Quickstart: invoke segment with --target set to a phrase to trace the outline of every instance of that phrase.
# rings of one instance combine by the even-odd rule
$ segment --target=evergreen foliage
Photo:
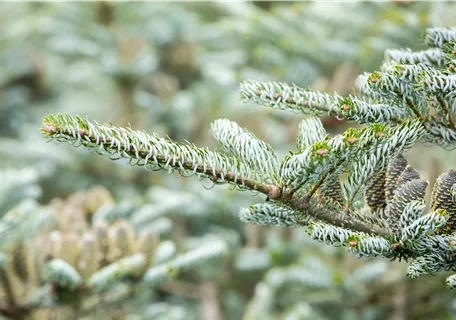
[[[406,215],[387,217],[395,191],[411,180],[416,187],[429,179],[431,187],[440,174],[454,166],[451,154],[435,146],[423,153],[423,144],[386,161],[386,167],[362,185],[363,176],[351,175],[361,165],[351,159],[331,174],[315,191],[310,201],[318,219],[277,199],[261,192],[233,192],[229,189],[248,190],[251,182],[260,190],[301,179],[316,179],[324,171],[309,172],[334,163],[318,164],[295,156],[282,171],[283,159],[300,154],[317,142],[339,144],[334,135],[353,126],[345,135],[353,143],[352,135],[369,133],[349,121],[370,125],[382,122],[389,131],[393,126],[386,119],[410,120],[413,114],[400,106],[392,106],[368,86],[368,73],[358,77],[359,90],[351,92],[359,70],[375,71],[386,47],[385,60],[402,64],[418,63],[444,69],[448,57],[439,47],[423,48],[423,41],[417,41],[424,27],[452,25],[456,6],[449,2],[401,2],[321,3],[317,2],[167,3],[152,2],[30,3],[0,3],[2,38],[0,49],[0,178],[3,183],[0,188],[0,319],[16,319],[201,319],[414,319],[451,317],[454,302],[445,287],[446,271],[414,280],[405,278],[407,263],[368,257],[363,259],[365,248],[325,246],[328,234],[342,231],[331,223],[343,217],[350,188],[361,186],[350,213],[357,221],[378,231],[388,230],[390,221],[406,232],[401,241],[418,238],[425,228],[438,227],[437,236],[445,242],[452,224],[450,213],[446,227],[439,227],[439,217],[425,214],[443,209],[452,210],[447,191],[426,192],[431,208],[425,208],[420,192],[404,209]],[[203,189],[196,179],[175,179],[173,175],[147,173],[137,168],[125,166],[125,160],[137,163],[129,156],[119,162],[96,156],[80,148],[58,147],[41,139],[37,128],[44,114],[61,112],[103,122],[110,120],[129,137],[137,128],[149,132],[172,151],[184,144],[190,154],[196,149],[208,159],[216,154],[246,174],[260,179],[261,185],[244,178],[244,185],[197,172],[204,185]],[[294,115],[311,111],[306,105],[292,112],[278,112],[271,108],[258,108],[252,100],[239,104],[239,84],[243,79],[279,86],[310,88],[325,99],[351,99],[354,107],[341,114],[314,110],[320,118]],[[376,250],[375,255],[384,255],[379,242],[359,237],[359,242]],[[295,200],[314,186],[309,182],[294,193]],[[308,165],[307,169],[293,173],[293,161]],[[419,273],[426,269],[426,258],[413,267]],[[339,234],[339,240],[360,236],[359,232]],[[317,229],[321,244],[307,235]],[[422,241],[414,241],[414,250],[423,251]],[[158,169],[167,164],[148,164],[145,169]],[[451,185],[451,171],[439,181],[445,181]],[[182,173],[181,169],[168,165],[167,171]],[[401,198],[396,198],[394,208],[402,208]],[[405,157],[420,173],[408,168]],[[208,140],[207,130],[217,139]]]
[[[311,238],[333,245],[342,245],[359,257],[383,257],[410,261],[408,275],[413,278],[423,274],[456,269],[453,259],[452,248],[455,240],[452,234],[453,208],[453,173],[444,174],[438,180],[433,192],[431,211],[422,212],[427,182],[420,179],[418,172],[409,166],[401,155],[420,141],[453,149],[456,145],[456,129],[453,121],[455,100],[453,96],[456,86],[453,61],[456,42],[456,30],[432,28],[425,32],[425,42],[441,60],[429,59],[429,52],[394,51],[386,53],[386,60],[379,71],[362,75],[358,82],[361,92],[347,96],[331,95],[282,83],[246,81],[241,84],[241,94],[244,100],[282,110],[288,110],[307,115],[327,115],[368,125],[360,129],[351,129],[333,137],[327,136],[317,119],[304,121],[300,127],[296,151],[279,163],[270,146],[245,129],[228,120],[218,120],[213,123],[211,133],[232,156],[198,147],[190,143],[179,143],[131,129],[99,124],[77,116],[64,115],[48,116],[43,121],[42,134],[46,138],[84,147],[99,154],[106,154],[112,159],[127,158],[131,164],[143,166],[147,169],[162,169],[185,176],[193,175],[210,179],[214,184],[228,183],[241,189],[264,193],[271,204],[254,205],[248,210],[241,210],[240,216],[243,221],[279,226],[306,226]],[[341,183],[342,200],[327,195],[321,190],[331,190]],[[347,174],[346,182],[339,179],[342,174]],[[362,210],[365,201],[371,210]]]
[[[183,270],[188,271],[209,260],[213,260],[226,254],[229,246],[221,237],[210,244],[202,244],[183,253],[177,253],[174,243],[169,240],[160,242],[158,230],[151,224],[136,229],[125,214],[123,218],[118,217],[110,221],[108,217],[100,218],[98,212],[103,212],[113,201],[109,192],[102,187],[97,186],[85,193],[80,192],[64,200],[55,200],[50,208],[41,208],[35,203],[23,203],[0,219],[1,247],[6,249],[6,255],[1,257],[1,273],[4,290],[0,291],[2,301],[10,301],[9,305],[0,304],[1,311],[9,317],[18,319],[26,316],[35,319],[59,314],[69,318],[77,318],[88,312],[111,292],[118,290],[120,285],[131,296],[147,295],[163,281],[173,279]],[[126,297],[122,295],[109,302],[121,304]],[[149,208],[153,215],[156,210]],[[34,298],[38,294],[40,298]]]

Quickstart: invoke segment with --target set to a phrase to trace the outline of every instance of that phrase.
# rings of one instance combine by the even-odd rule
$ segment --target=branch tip
[[[44,127],[44,131],[47,133],[52,134],[57,132],[57,128],[53,125],[49,124],[45,124]]]

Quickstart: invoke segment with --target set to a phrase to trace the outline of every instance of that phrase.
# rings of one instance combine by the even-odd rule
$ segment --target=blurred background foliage
[[[241,103],[237,85],[244,79],[282,81],[329,92],[351,93],[357,74],[378,68],[386,48],[423,48],[423,43],[416,41],[427,26],[450,26],[456,19],[456,2],[276,2],[259,2],[177,2],[0,3],[0,240],[2,280],[0,288],[0,310],[5,318],[64,319],[332,319],[456,319],[454,293],[445,288],[444,274],[411,281],[405,278],[405,264],[372,259],[358,260],[341,250],[310,241],[302,230],[258,227],[240,223],[235,215],[238,209],[255,201],[255,195],[235,192],[223,187],[207,190],[198,182],[130,167],[123,161],[113,162],[70,146],[48,144],[40,137],[38,129],[43,115],[57,112],[83,115],[99,122],[108,122],[166,135],[177,141],[188,140],[200,146],[217,147],[207,134],[210,122],[221,117],[231,118],[267,141],[282,155],[293,149],[299,116]],[[109,253],[89,255],[86,247],[98,236],[101,226],[106,229],[114,252],[139,253],[145,233],[151,247],[146,256],[149,266],[168,261],[181,253],[217,240],[223,241],[230,249],[219,259],[208,261],[198,268],[170,276],[171,280],[154,284],[136,276],[116,279],[100,292],[87,293],[61,288],[43,275],[50,262],[63,260],[84,275],[85,258],[93,264],[91,273],[126,256]],[[455,167],[452,155],[439,149],[418,146],[405,156],[431,183],[442,172]],[[323,119],[328,132],[340,132],[350,125],[333,119]],[[127,236],[116,242],[123,230]]]

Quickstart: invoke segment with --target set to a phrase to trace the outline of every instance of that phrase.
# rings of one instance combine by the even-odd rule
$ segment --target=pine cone
[[[387,203],[391,202],[393,198],[400,176],[407,166],[407,160],[400,154],[391,160],[387,168],[386,175],[385,188]]]
[[[393,198],[387,209],[386,215],[390,229],[395,233],[399,231],[399,220],[405,208],[411,201],[418,200],[424,200],[425,195],[428,182],[421,180],[415,179],[410,181],[409,181],[402,184],[401,187],[396,190]]]
[[[446,210],[446,211],[449,216],[446,226],[440,231],[443,233],[452,233],[456,228],[456,204],[453,200],[451,190],[454,184],[456,184],[456,171],[451,169],[448,173],[444,173],[438,177],[437,181],[434,185],[431,197],[431,210],[434,211],[440,209]]]
[[[369,207],[374,211],[385,208],[386,206],[386,193],[385,189],[386,177],[386,170],[383,170],[375,176],[370,184],[366,190],[365,197],[366,197],[366,201]]]

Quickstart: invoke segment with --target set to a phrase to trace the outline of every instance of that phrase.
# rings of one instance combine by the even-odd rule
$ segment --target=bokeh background
[[[199,146],[218,147],[208,134],[211,121],[221,117],[234,120],[271,144],[280,157],[295,149],[295,138],[302,115],[277,111],[241,102],[237,86],[244,79],[280,81],[343,95],[352,92],[357,75],[364,71],[373,71],[380,65],[386,48],[424,48],[420,36],[426,27],[451,26],[456,20],[456,2],[279,2],[258,2],[176,2],[0,3],[0,218],[0,267],[3,280],[0,285],[0,319],[286,319],[456,319],[456,294],[445,287],[445,274],[410,280],[405,277],[406,263],[372,259],[358,260],[340,248],[332,248],[309,240],[303,230],[260,227],[242,224],[236,216],[237,210],[265,198],[196,181],[128,166],[127,161],[113,161],[71,146],[45,142],[38,133],[42,118],[49,113],[79,114],[101,123],[107,122],[168,136],[177,141],[189,140]],[[54,292],[42,275],[49,259],[60,258],[79,269],[84,258],[85,246],[97,233],[98,222],[104,222],[109,234],[108,247],[126,248],[93,265],[93,271],[137,251],[142,234],[153,235],[152,264],[166,261],[190,249],[221,238],[231,246],[228,253],[195,269],[176,274],[171,280],[152,286],[135,279],[119,280],[95,296],[76,291],[66,300]],[[431,184],[440,173],[456,166],[454,155],[438,148],[418,146],[404,156]],[[330,118],[322,120],[328,132],[337,134],[352,125]],[[18,304],[25,308],[19,312],[11,307],[10,290]]]

